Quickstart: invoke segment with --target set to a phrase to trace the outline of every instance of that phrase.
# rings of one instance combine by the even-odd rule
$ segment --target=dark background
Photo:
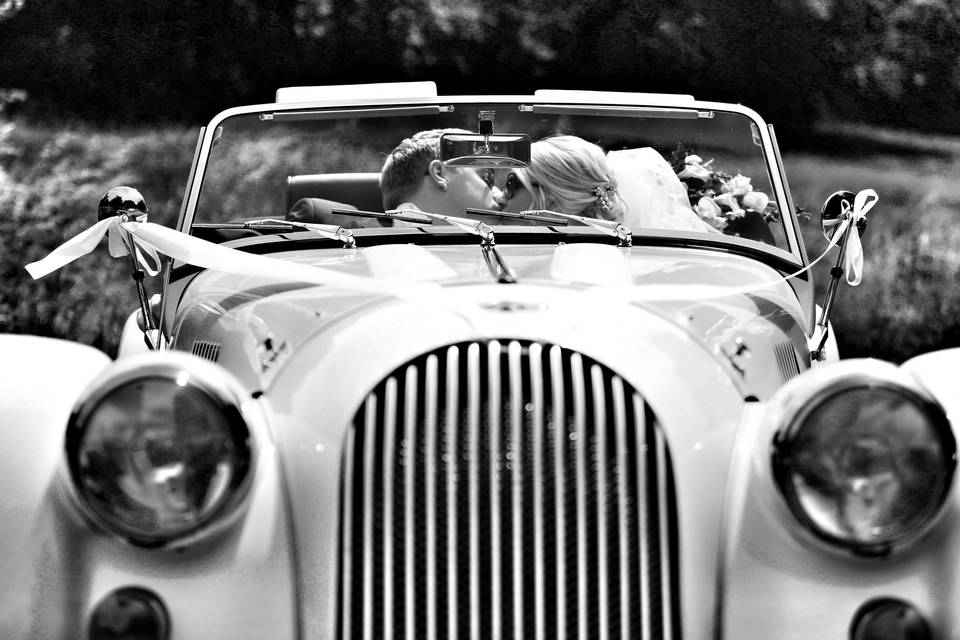
[[[835,190],[873,188],[881,195],[865,236],[864,284],[841,289],[833,318],[842,356],[875,356],[896,362],[938,348],[960,346],[960,123],[960,2],[935,0],[515,0],[507,3],[488,0],[119,0],[0,0],[0,332],[27,333],[77,340],[115,354],[122,321],[137,306],[126,263],[100,250],[41,280],[32,281],[22,268],[91,225],[100,196],[116,184],[136,185],[149,200],[152,222],[174,224],[200,126],[224,108],[273,101],[277,87],[432,79],[441,93],[526,94],[540,88],[690,93],[700,99],[744,103],[775,124],[795,202],[815,215],[804,236],[811,258],[825,249],[815,218],[822,201]],[[831,257],[817,265],[818,299],[822,296]]]
[[[229,106],[272,101],[277,86],[434,79],[442,92],[514,93],[542,87],[692,93],[698,97],[748,104],[762,113],[775,113],[781,129],[795,139],[823,119],[853,120],[949,133],[960,132],[960,6],[955,2],[903,0],[652,0],[627,2],[622,0],[228,0],[100,0],[94,4],[69,0],[0,0],[0,86],[25,90],[29,97],[22,107],[36,113],[104,122],[181,122],[199,124]]]

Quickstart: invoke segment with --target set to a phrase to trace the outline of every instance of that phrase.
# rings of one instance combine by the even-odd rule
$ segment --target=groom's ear
[[[447,179],[444,175],[445,169],[441,161],[434,159],[428,165],[426,175],[438,186],[442,189],[446,188]]]

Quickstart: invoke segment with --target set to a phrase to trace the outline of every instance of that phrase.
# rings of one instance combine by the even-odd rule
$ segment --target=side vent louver
[[[195,355],[216,363],[220,355],[221,345],[210,341],[201,340],[195,340],[191,351]]]
[[[777,363],[783,383],[787,381],[799,374],[799,365],[792,344],[788,341],[784,341],[776,344],[774,350]]]

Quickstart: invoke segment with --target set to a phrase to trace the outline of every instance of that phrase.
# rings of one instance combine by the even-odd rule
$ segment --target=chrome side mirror
[[[855,193],[848,191],[837,191],[829,196],[825,201],[820,211],[822,233],[829,242],[835,233],[836,229],[842,221],[846,213],[853,210],[855,197]],[[865,232],[867,221],[865,217],[858,220],[857,227],[858,234],[862,236]]]
[[[811,360],[815,362],[823,361],[825,354],[825,347],[829,334],[829,322],[840,279],[844,274],[843,264],[849,238],[853,230],[848,228],[844,234],[837,241],[839,251],[836,262],[830,272],[831,278],[825,293],[820,315],[811,340]],[[837,191],[830,195],[825,201],[821,209],[821,226],[824,237],[832,242],[841,223],[853,214],[856,195],[851,191]],[[866,216],[857,219],[856,226],[858,237],[862,236],[866,228]]]
[[[118,186],[107,191],[98,204],[97,216],[99,221],[119,216],[123,221],[147,222],[148,208],[144,198],[135,188],[124,186]],[[145,343],[150,350],[160,350],[160,333],[154,320],[154,315],[143,284],[145,272],[137,258],[137,250],[130,235],[121,231],[121,239],[131,260],[132,274],[137,290],[140,307],[138,319],[143,318],[142,328]]]
[[[132,187],[120,186],[110,189],[100,200],[97,213],[98,221],[125,214],[129,219],[141,222],[147,221],[148,208],[141,193]]]

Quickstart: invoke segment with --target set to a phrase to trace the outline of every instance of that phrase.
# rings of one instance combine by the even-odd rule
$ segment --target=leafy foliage
[[[509,93],[538,87],[677,92],[747,104],[766,114],[775,113],[783,134],[803,134],[818,118],[835,117],[956,132],[960,126],[960,36],[960,5],[942,0],[775,0],[771,2],[688,0],[629,2],[622,0],[517,0],[509,3],[489,0],[184,0],[172,11],[169,2],[102,0],[95,8],[68,0],[16,1],[0,17],[0,77],[5,85],[28,91],[28,107],[35,112],[69,114],[100,121],[168,121],[200,123],[222,109],[239,104],[270,101],[278,86],[435,79],[449,92]]]
[[[171,227],[175,223],[195,144],[195,133],[179,129],[106,131],[83,127],[56,130],[7,121],[0,126],[0,248],[0,332],[26,333],[79,340],[114,355],[124,319],[137,305],[128,263],[110,258],[105,249],[79,259],[69,266],[34,282],[23,268],[95,222],[97,204],[108,187],[123,184],[141,187],[151,209],[151,220]]]

